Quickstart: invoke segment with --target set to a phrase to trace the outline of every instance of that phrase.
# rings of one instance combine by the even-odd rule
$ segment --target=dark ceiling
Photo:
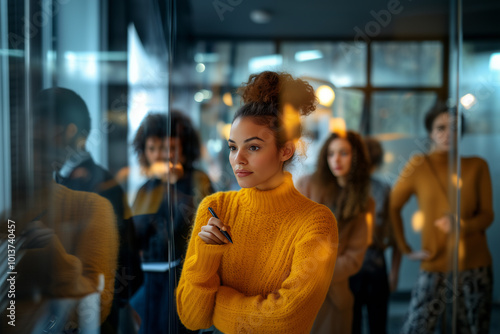
[[[307,1],[284,0],[190,0],[185,5],[187,12],[191,33],[195,38],[282,39],[306,39],[315,38],[319,39],[406,38],[416,38],[443,37],[449,33],[450,0],[368,0],[334,1],[311,0]],[[463,0],[463,28],[465,37],[500,37],[500,0]],[[265,10],[271,14],[271,21],[266,24],[254,24],[250,18],[250,12],[257,9]]]

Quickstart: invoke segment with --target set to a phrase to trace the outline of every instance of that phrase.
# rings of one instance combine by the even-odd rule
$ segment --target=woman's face
[[[432,126],[432,130],[430,134],[430,138],[431,138],[435,145],[435,149],[438,151],[449,151],[450,147],[451,139],[450,118],[449,114],[445,112],[437,116],[434,121]]]
[[[183,163],[184,158],[182,150],[182,146],[179,138],[175,137],[170,137],[162,138],[156,137],[149,137],[146,139],[145,150],[145,156],[149,166],[151,166],[159,162],[166,162],[168,161],[174,164]]]
[[[282,165],[286,159],[278,150],[273,132],[266,126],[257,124],[249,117],[239,117],[232,124],[228,143],[230,152],[229,156],[229,160],[238,183],[243,188],[255,187],[261,190],[265,190],[272,189],[280,185],[283,181]]]
[[[352,147],[348,140],[343,138],[336,138],[329,143],[327,154],[327,159],[329,167],[333,175],[338,178],[345,178],[349,173],[351,167],[352,157]]]
[[[149,166],[151,166],[158,162],[166,162],[168,159],[167,142],[167,138],[161,138],[154,136],[156,137],[147,137],[145,145],[145,156]]]

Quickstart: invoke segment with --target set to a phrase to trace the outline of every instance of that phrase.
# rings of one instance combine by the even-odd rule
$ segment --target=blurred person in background
[[[394,291],[397,287],[401,258],[401,254],[393,239],[392,226],[389,219],[389,209],[390,185],[371,175],[370,182],[371,197],[375,200],[375,216],[371,243],[366,252],[362,267],[358,273],[350,277],[350,288],[354,295],[353,334],[361,334],[363,326],[362,308],[366,306],[368,317],[368,327],[371,334],[387,332],[387,321],[389,298],[390,292]],[[364,140],[371,162],[370,174],[373,174],[382,165],[384,153],[381,143],[374,138],[366,137]],[[392,247],[392,258],[390,274],[388,277],[384,252],[387,247]]]
[[[200,156],[200,146],[199,137],[190,119],[181,112],[173,110],[169,115],[157,113],[149,113],[142,122],[133,141],[134,149],[138,156],[142,172],[148,177],[148,181],[141,187],[137,193],[132,209],[139,238],[143,264],[158,265],[145,271],[145,282],[133,299],[133,305],[138,311],[142,319],[140,333],[169,333],[169,328],[177,327],[177,332],[189,332],[178,320],[173,294],[175,283],[180,274],[196,208],[202,199],[213,192],[211,181],[205,173],[196,167],[196,163]],[[167,267],[175,271],[175,275],[170,276]],[[175,324],[169,323],[169,319],[175,319]]]
[[[59,131],[64,134],[59,142],[54,142],[53,148],[65,153],[59,160],[52,163],[55,168],[54,179],[57,183],[65,186],[70,189],[96,193],[109,200],[113,207],[120,238],[118,261],[112,310],[101,329],[101,333],[117,333],[119,329],[119,322],[127,320],[119,317],[121,311],[126,317],[129,300],[142,284],[143,276],[140,265],[139,250],[136,238],[134,225],[131,220],[131,213],[123,190],[108,171],[101,166],[96,164],[86,148],[87,139],[91,129],[91,123],[89,111],[86,104],[82,98],[72,90],[59,87],[42,90],[37,99],[36,106],[38,115],[51,115],[55,120]],[[125,331],[126,325],[122,325],[121,333]]]
[[[304,195],[318,203],[328,206],[337,219],[339,230],[339,245],[336,266],[327,296],[317,316],[311,333],[329,333],[350,334],[352,326],[354,298],[349,286],[349,277],[358,272],[362,265],[364,256],[371,239],[371,234],[370,230],[374,215],[375,205],[370,197],[369,158],[366,148],[360,135],[352,131],[342,132],[334,132],[327,139],[320,150],[316,170],[313,174],[301,178],[298,183],[298,188]]]
[[[425,126],[432,143],[431,153],[411,157],[401,174],[391,193],[390,204],[390,213],[396,240],[401,252],[413,260],[421,261],[420,273],[412,293],[408,316],[401,333],[432,333],[444,312],[445,304],[449,302],[447,295],[452,293],[457,298],[457,333],[489,333],[489,328],[492,304],[492,258],[487,244],[486,231],[493,221],[494,215],[492,205],[492,189],[489,169],[486,161],[478,157],[461,157],[461,174],[458,178],[449,174],[449,154],[455,135],[457,120],[456,110],[450,109],[441,103],[437,103],[425,116]],[[461,188],[459,225],[460,231],[458,246],[458,291],[451,291],[451,283],[447,281],[447,274],[451,269],[450,234],[454,229],[454,217],[448,196],[448,188],[457,184]],[[421,250],[413,250],[406,242],[401,214],[402,208],[413,194],[417,197],[420,210],[424,218],[421,240]]]
[[[17,278],[15,283],[16,327],[8,326],[6,321],[1,323],[2,331],[20,333],[40,332],[48,328],[57,333],[73,333],[83,331],[98,332],[100,326],[107,318],[112,308],[119,242],[116,218],[112,205],[108,200],[94,193],[75,191],[54,182],[53,177],[59,161],[63,161],[67,153],[65,143],[73,137],[66,127],[61,125],[61,116],[54,109],[60,98],[43,92],[34,100],[32,142],[32,181],[23,179],[20,184],[16,184],[17,190],[13,199],[13,209],[8,218],[15,222],[16,256],[16,264]]]

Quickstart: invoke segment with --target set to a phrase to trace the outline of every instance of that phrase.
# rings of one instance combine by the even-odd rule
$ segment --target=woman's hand
[[[166,162],[163,161],[159,162],[155,162],[147,169],[146,174],[149,177],[155,177],[165,182],[169,182],[171,184],[175,184],[179,179],[183,177],[184,173],[183,166],[179,163],[174,164],[171,162]]]
[[[412,251],[412,252],[407,254],[408,258],[415,261],[420,261],[429,259],[430,255],[430,254],[428,251],[424,250],[421,250],[417,251]]]
[[[438,219],[434,222],[434,225],[439,229],[446,234],[447,234],[450,232],[452,224],[452,221],[449,215],[446,215]]]
[[[229,226],[225,226],[218,218],[211,217],[206,225],[202,226],[201,230],[198,235],[205,243],[210,244],[218,245],[225,244],[229,242],[226,238],[221,232],[220,230],[229,232],[228,230]]]

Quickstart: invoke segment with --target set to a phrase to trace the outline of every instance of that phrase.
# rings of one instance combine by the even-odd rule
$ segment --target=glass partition
[[[280,330],[292,332],[307,323],[307,332],[316,333],[321,318],[344,320],[353,333],[463,332],[494,333],[499,329],[500,287],[493,280],[500,275],[498,210],[499,202],[500,53],[499,6],[491,2],[437,1],[433,2],[363,1],[351,4],[320,1],[313,5],[295,1],[258,2],[189,0],[105,1],[90,0],[0,1],[0,299],[0,333],[165,333],[274,332],[266,325],[279,322]],[[304,275],[316,272],[319,252],[303,251],[301,241],[285,246],[272,237],[277,230],[292,234],[287,217],[245,250],[237,244],[262,230],[239,234],[236,224],[251,224],[264,219],[258,210],[247,217],[248,206],[232,203],[226,211],[216,202],[245,192],[230,163],[233,119],[244,103],[239,88],[250,80],[248,76],[265,71],[286,72],[309,83],[316,97],[316,111],[301,119],[303,137],[294,143],[295,157],[285,170],[291,173],[294,187],[326,207],[337,217],[338,242],[332,279],[314,301],[304,307],[292,292],[306,280],[294,275],[298,262],[276,275],[281,265],[270,260],[276,253],[308,258]],[[320,182],[331,202],[307,193],[300,185],[319,169],[323,144],[334,134],[343,138],[352,132],[363,138],[362,154],[372,160],[362,171],[371,186],[356,190],[360,196],[372,190],[359,218],[366,235],[357,247],[348,231],[354,220],[343,217],[342,205],[362,173],[344,183],[342,177]],[[211,218],[206,207],[213,206],[221,221],[229,221],[234,244],[223,253],[205,246],[196,232]],[[196,286],[190,296],[197,303],[177,299],[179,281]],[[300,324],[280,320],[280,303],[286,303]],[[215,256],[203,268],[201,248]],[[250,265],[260,276],[240,275]],[[186,265],[207,271],[185,274]],[[263,283],[275,274],[280,284]],[[415,298],[429,301],[420,310]],[[320,308],[335,303],[336,311]],[[377,214],[366,215],[371,204]],[[246,281],[256,285],[251,289],[243,286]]]

